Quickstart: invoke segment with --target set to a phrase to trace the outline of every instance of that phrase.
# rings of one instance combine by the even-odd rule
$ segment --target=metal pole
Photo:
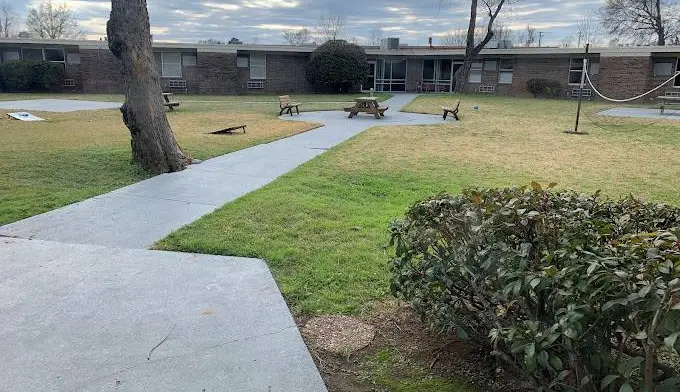
[[[583,90],[585,83],[588,61],[589,47],[589,43],[586,43],[585,51],[585,55],[583,61],[583,68],[581,78],[578,104],[575,128],[573,133],[579,133],[579,126],[581,110],[582,104]]]

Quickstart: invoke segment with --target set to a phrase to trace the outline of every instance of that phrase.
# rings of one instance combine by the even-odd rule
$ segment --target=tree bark
[[[489,20],[485,37],[479,44],[475,45],[475,38],[477,14],[478,4],[478,0],[471,0],[471,7],[469,24],[467,33],[465,57],[462,66],[457,69],[455,76],[456,83],[455,90],[458,92],[467,93],[469,84],[469,76],[472,64],[475,58],[494,36],[493,25],[501,10],[505,0],[499,1],[495,9],[488,5],[488,2],[484,3],[487,5]]]
[[[658,38],[657,42],[658,46],[665,46],[666,42],[664,22],[662,17],[661,4],[661,0],[656,0],[656,14],[657,34]]]
[[[130,132],[133,159],[140,167],[155,173],[162,173],[180,171],[186,167],[186,158],[176,141],[166,116],[165,109],[162,103],[162,92],[158,75],[155,67],[151,43],[150,27],[146,0],[112,0],[112,8],[107,27],[108,45],[114,56],[122,61],[125,102],[121,109],[123,120]]]

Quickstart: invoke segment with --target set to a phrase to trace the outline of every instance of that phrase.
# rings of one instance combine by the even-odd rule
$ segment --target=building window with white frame
[[[259,80],[266,80],[266,54],[254,53],[250,53],[250,79]]]
[[[15,61],[20,60],[21,58],[21,54],[19,49],[3,49],[1,53],[0,51],[1,60],[2,62]]]
[[[154,52],[154,56],[155,66],[158,73],[160,77],[167,78],[182,78],[182,55],[178,52]]]
[[[583,56],[578,58],[571,58],[570,61],[569,77],[568,82],[572,85],[580,85],[583,71]],[[588,64],[588,73],[590,76],[599,74],[600,68],[599,62],[593,59],[589,59]]]
[[[469,83],[480,83],[482,82],[482,78],[483,62],[479,61],[476,61],[472,63],[472,64],[469,76]]]
[[[499,65],[499,77],[498,84],[512,84],[513,79],[514,65],[514,59],[501,59]]]

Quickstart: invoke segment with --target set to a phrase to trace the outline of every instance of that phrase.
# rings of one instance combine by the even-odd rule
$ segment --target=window
[[[484,71],[496,71],[498,66],[498,61],[496,60],[485,60],[484,63]]]
[[[482,79],[482,75],[483,63],[479,61],[475,62],[473,62],[469,76],[469,83],[481,83]]]
[[[583,57],[579,58],[572,58],[570,61],[569,80],[569,84],[580,84],[583,70]],[[599,74],[600,66],[599,62],[589,58],[588,67],[588,71],[589,75],[595,75]]]
[[[674,74],[673,70],[675,66],[675,62],[668,60],[666,61],[659,61],[654,63],[653,68],[653,76],[664,76],[668,77]]]
[[[514,68],[514,59],[502,59],[500,62],[499,74],[499,78],[498,83],[501,84],[512,84]]]
[[[406,79],[407,67],[406,60],[400,59],[379,59],[377,62],[376,75],[377,73],[376,82],[376,87],[377,91],[406,91]]]
[[[154,52],[154,60],[155,66],[159,76],[168,78],[171,77],[182,77],[181,56],[180,52]]]
[[[80,54],[78,53],[67,53],[67,62],[70,64],[80,64],[81,62]]]
[[[44,49],[44,57],[45,61],[58,62],[63,62],[65,61],[65,57],[63,49]]]
[[[187,67],[192,67],[197,65],[197,57],[196,55],[188,54],[183,54],[182,57],[182,66]]]
[[[423,91],[446,92],[450,92],[452,87],[452,59],[429,59],[423,61],[423,75],[422,79],[423,87],[422,85]]]
[[[266,79],[266,54],[254,54],[254,53],[250,55],[250,79],[259,79],[263,80]]]
[[[247,56],[238,56],[237,59],[237,67],[240,68],[249,68],[249,57]]]
[[[674,87],[676,87],[680,88],[680,75],[678,75],[675,79],[674,83]],[[677,61],[676,59],[676,72],[680,72],[680,57]]]
[[[1,57],[2,55],[1,61],[3,62],[19,60],[21,59],[21,55],[19,50],[17,49],[12,49],[8,50],[5,50],[0,53]]]
[[[43,60],[43,56],[42,49],[33,49],[23,48],[22,51],[22,56],[23,60],[36,61],[41,61]]]
[[[181,57],[180,53],[176,52],[162,52],[162,73],[163,77],[182,77],[181,61]]]

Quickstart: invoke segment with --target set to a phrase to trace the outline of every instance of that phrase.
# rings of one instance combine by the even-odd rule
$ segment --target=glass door
[[[375,89],[376,88],[375,84],[376,80],[376,62],[374,61],[370,61],[368,62],[369,66],[368,74],[364,84],[362,84],[362,89],[363,91],[367,91],[371,89],[371,88]]]

